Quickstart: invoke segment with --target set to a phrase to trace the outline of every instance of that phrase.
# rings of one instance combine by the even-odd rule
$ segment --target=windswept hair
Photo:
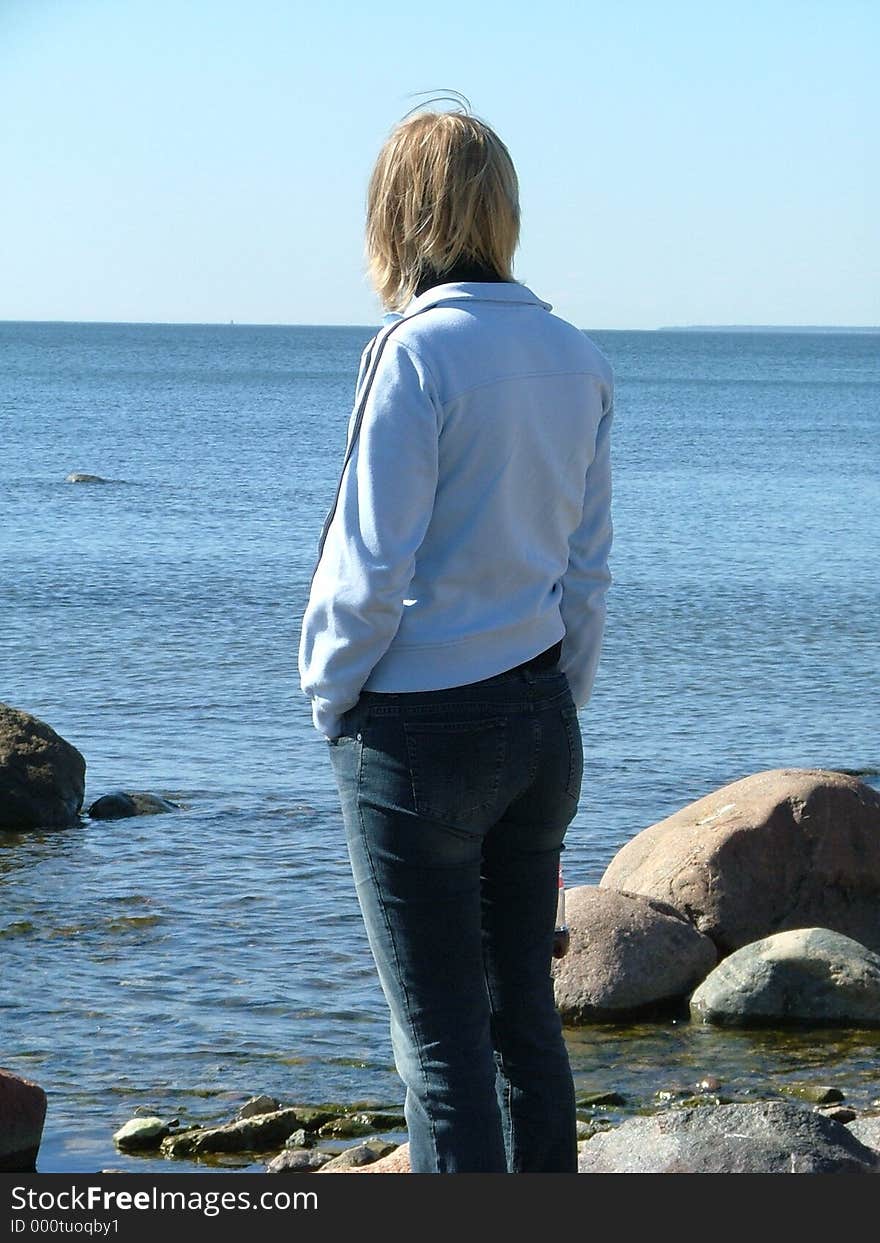
[[[426,272],[441,277],[461,259],[494,268],[501,280],[512,280],[512,262],[519,238],[520,216],[517,175],[507,148],[491,128],[476,117],[458,112],[425,111],[406,118],[394,128],[381,150],[371,176],[367,198],[366,249],[370,278],[385,307],[398,311],[408,303]]]

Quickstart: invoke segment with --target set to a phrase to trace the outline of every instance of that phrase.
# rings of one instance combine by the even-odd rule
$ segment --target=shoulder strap
[[[434,308],[433,304],[411,315],[396,321],[386,329],[379,332],[369,345],[365,369],[365,377],[361,387],[341,469],[333,502],[322,527],[318,543],[318,558],[312,574],[312,582],[317,571],[331,524],[337,509],[345,472],[351,459],[359,434],[369,394],[377,372],[379,363],[386,344],[395,330],[403,323],[408,323],[418,315]]]

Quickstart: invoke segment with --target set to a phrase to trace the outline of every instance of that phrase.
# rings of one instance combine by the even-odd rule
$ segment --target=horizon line
[[[95,326],[215,327],[300,328],[331,328],[377,330],[382,327],[382,323],[315,323],[276,321],[194,320],[24,319],[0,318],[0,324]],[[880,333],[880,325],[838,324],[809,324],[725,323],[703,324],[665,324],[646,328],[607,328],[596,327],[580,329],[589,332],[758,332],[797,332]]]

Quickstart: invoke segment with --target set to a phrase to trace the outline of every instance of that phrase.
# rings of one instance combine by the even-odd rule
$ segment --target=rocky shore
[[[880,1173],[880,1112],[860,1115],[846,1104],[842,1091],[816,1084],[803,1086],[794,1094],[761,1101],[729,1102],[718,1092],[719,1084],[709,1081],[697,1085],[689,1098],[658,1101],[655,1112],[635,1114],[613,1127],[602,1116],[606,1108],[625,1103],[617,1093],[593,1093],[578,1099],[579,1173]],[[374,1110],[287,1106],[264,1095],[249,1100],[232,1120],[209,1127],[180,1127],[177,1121],[148,1115],[130,1119],[113,1137],[120,1152],[229,1167],[231,1160],[252,1169],[260,1163],[267,1174],[314,1173],[410,1173],[402,1115]]]
[[[754,774],[717,790],[633,837],[613,858],[599,884],[570,889],[566,895],[571,951],[552,965],[556,1001],[565,1026],[599,1031],[612,1025],[677,1021],[698,1028],[772,1030],[880,1030],[880,793],[851,774],[827,770],[784,769]],[[725,1094],[722,1081],[709,1074],[687,1088],[676,1087],[635,1103],[614,1090],[579,1097],[580,1172],[879,1172],[880,1091],[854,1109],[840,1091],[813,1081],[739,1100]],[[120,1153],[201,1164],[263,1165],[267,1172],[407,1172],[405,1122],[399,1107],[301,1105],[259,1095],[245,1103],[234,1118],[207,1125],[183,1125],[178,1118],[143,1111],[117,1128],[113,1138]],[[0,703],[0,829],[59,828],[81,822],[86,760],[43,721]],[[47,1100],[39,1086],[0,1070],[0,1169],[34,1168]],[[176,803],[146,792],[116,790],[97,799],[86,813],[95,820],[178,812]]]

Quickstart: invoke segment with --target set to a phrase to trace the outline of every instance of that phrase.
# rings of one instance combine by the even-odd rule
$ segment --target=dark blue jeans
[[[329,744],[341,801],[354,880],[378,974],[390,1010],[394,1061],[405,1086],[411,1165],[415,1173],[490,1172],[576,1172],[575,1094],[550,976],[560,850],[580,794],[583,759],[580,729],[566,678],[556,667],[540,672],[520,670],[457,689],[401,694],[365,693],[343,720],[343,735]]]

